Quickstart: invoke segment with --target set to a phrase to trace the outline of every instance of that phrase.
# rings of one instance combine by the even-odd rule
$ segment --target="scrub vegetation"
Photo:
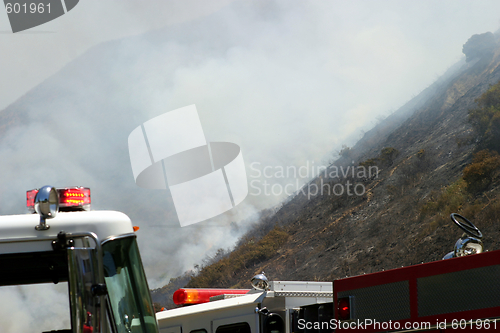
[[[220,285],[226,286],[232,283],[234,276],[242,270],[254,267],[266,260],[274,256],[279,249],[288,239],[288,233],[280,227],[276,226],[269,233],[259,240],[253,238],[246,237],[234,251],[230,253],[228,257],[222,259],[214,264],[202,267],[198,275],[194,276],[186,287],[194,287],[207,288]]]

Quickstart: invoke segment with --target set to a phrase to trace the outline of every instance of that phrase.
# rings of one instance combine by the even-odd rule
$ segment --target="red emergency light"
[[[206,303],[210,301],[210,297],[221,295],[230,294],[245,294],[251,290],[249,289],[187,289],[181,288],[174,292],[173,296],[173,300],[176,305],[190,305],[195,304]]]
[[[58,195],[59,199],[59,210],[62,211],[87,210],[86,211],[90,210],[91,199],[90,194],[90,189],[85,187],[69,187],[67,188],[57,188]],[[27,192],[27,208],[31,213],[35,213],[34,203],[36,195],[39,191],[38,189],[34,189]]]
[[[337,314],[338,312],[338,319],[344,321],[353,319],[351,314],[352,298],[353,297],[343,297],[338,299]]]

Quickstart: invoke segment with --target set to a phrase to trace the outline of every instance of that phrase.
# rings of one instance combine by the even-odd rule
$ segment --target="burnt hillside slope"
[[[270,280],[329,280],[440,259],[453,248],[454,243],[462,232],[449,221],[448,213],[458,212],[470,218],[483,231],[485,247],[492,250],[500,248],[498,221],[500,214],[500,182],[498,178],[500,159],[493,153],[485,153],[486,159],[472,159],[482,143],[468,117],[470,110],[478,107],[476,100],[493,85],[500,81],[500,50],[497,36],[489,51],[475,56],[427,89],[393,115],[370,131],[351,149],[344,151],[341,158],[325,172],[305,187],[323,189],[323,193],[312,196],[310,191],[301,192],[282,206],[276,213],[263,219],[257,227],[272,230],[262,238],[251,237],[252,231],[240,241],[239,246],[228,256],[205,268],[188,283],[188,287],[247,287],[252,276],[264,270]],[[478,191],[471,191],[470,178],[464,177],[464,168],[482,168],[487,159],[493,167],[488,182]],[[165,298],[165,293],[159,289],[153,292],[153,297],[158,303]],[[337,170],[349,168],[356,171],[345,176]],[[346,192],[351,183],[351,196]],[[359,195],[355,194],[356,185]]]

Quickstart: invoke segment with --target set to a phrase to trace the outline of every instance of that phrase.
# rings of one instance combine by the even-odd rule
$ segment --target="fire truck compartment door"
[[[161,333],[182,333],[182,330],[180,325],[176,326],[174,326],[163,328],[162,328],[158,331]]]
[[[259,322],[258,313],[252,313],[238,316],[234,316],[220,319],[212,320],[212,333],[254,333],[258,333]],[[248,327],[251,330],[248,332]]]

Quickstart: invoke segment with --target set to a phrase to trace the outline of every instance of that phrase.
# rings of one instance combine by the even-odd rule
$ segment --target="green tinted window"
[[[108,292],[111,307],[116,327],[119,333],[139,332],[144,333],[157,333],[157,328],[156,321],[150,295],[139,254],[138,248],[134,237],[127,237],[129,238],[118,239],[103,243],[104,269],[105,280]]]

